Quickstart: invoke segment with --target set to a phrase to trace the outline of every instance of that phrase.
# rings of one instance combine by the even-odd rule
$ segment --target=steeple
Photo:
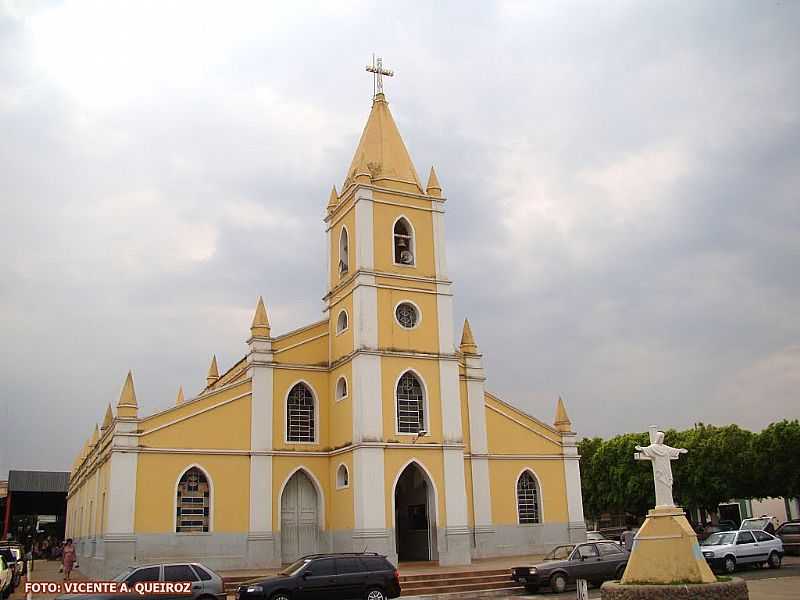
[[[430,196],[441,197],[442,189],[437,176],[435,170],[433,166],[431,166],[428,181],[426,187],[426,194]]]
[[[101,427],[101,431],[105,431],[112,425],[113,419],[113,414],[111,405],[109,402]]]
[[[342,191],[355,182],[375,183],[386,187],[390,187],[421,192],[422,188],[417,173],[390,111],[384,93],[377,93],[374,98],[371,111],[353,158]]]
[[[125,380],[123,387],[117,406],[117,413],[119,418],[136,418],[138,415],[138,407],[131,370],[129,371]]]
[[[212,355],[212,359],[207,375],[207,387],[209,387],[215,383],[219,378],[219,373],[217,363],[216,355]]]
[[[333,185],[329,198],[328,206],[326,207],[329,212],[333,210],[337,206],[338,202],[338,194],[335,185]]]
[[[182,387],[180,385],[176,399],[176,405],[181,405],[184,401],[184,393]]]
[[[468,319],[465,319],[463,329],[460,347],[461,352],[467,354],[478,354],[478,348],[471,330]]]
[[[558,399],[554,425],[559,432],[570,432],[572,425],[566,411],[564,403],[560,396]]]
[[[270,333],[270,325],[266,309],[262,298],[260,295],[259,297],[251,326],[251,337],[269,337]]]
[[[99,430],[97,424],[95,424],[94,430],[90,439],[90,440],[89,444],[92,449],[96,446],[99,440]]]

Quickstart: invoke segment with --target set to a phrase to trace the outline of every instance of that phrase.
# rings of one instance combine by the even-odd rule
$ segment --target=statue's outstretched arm
[[[635,450],[639,452],[643,452],[644,450],[644,448],[638,445],[636,447],[635,445]]]

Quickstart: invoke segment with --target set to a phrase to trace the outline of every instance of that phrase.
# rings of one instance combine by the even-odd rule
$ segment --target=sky
[[[800,2],[358,2],[0,2],[0,466],[0,479],[10,469],[66,470],[132,369],[142,415],[172,406],[180,384],[190,398],[202,389],[212,353],[224,371],[244,355],[256,298],[265,296],[274,336],[321,318],[326,283],[323,216],[332,184],[340,188],[369,111],[373,84],[364,67],[376,52],[396,74],[384,84],[395,119],[420,174],[435,166],[447,198],[445,222],[448,264],[454,284],[456,327],[468,315],[488,372],[487,390],[550,423],[561,395],[579,436],[610,435],[658,426],[682,428],[699,421],[758,429],[775,420],[800,417],[800,35]]]

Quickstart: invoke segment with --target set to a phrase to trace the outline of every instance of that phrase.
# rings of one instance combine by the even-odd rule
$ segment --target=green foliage
[[[796,449],[800,447],[800,423],[796,420],[773,423],[758,435],[732,424],[723,427],[701,424],[684,431],[665,431],[665,443],[674,447],[686,448],[689,452],[673,463],[674,486],[673,491],[677,505],[714,510],[719,503],[734,498],[790,497],[800,495],[800,461],[796,461]],[[634,460],[635,445],[648,445],[648,434],[621,434],[607,440],[586,437],[580,443],[584,511],[588,516],[597,517],[603,512],[620,513],[627,512],[643,517],[655,503],[651,463]]]

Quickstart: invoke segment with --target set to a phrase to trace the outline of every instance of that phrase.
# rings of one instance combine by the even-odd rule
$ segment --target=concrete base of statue
[[[625,585],[616,581],[604,583],[601,589],[601,600],[750,600],[746,582],[740,578],[732,578],[731,580],[712,583],[672,585],[660,585],[656,584],[644,585]]]
[[[635,537],[631,555],[621,582],[623,586],[631,584],[693,584],[716,583],[717,579],[701,553],[696,534],[688,522],[682,509],[677,507],[658,506],[648,512],[647,518]]]

